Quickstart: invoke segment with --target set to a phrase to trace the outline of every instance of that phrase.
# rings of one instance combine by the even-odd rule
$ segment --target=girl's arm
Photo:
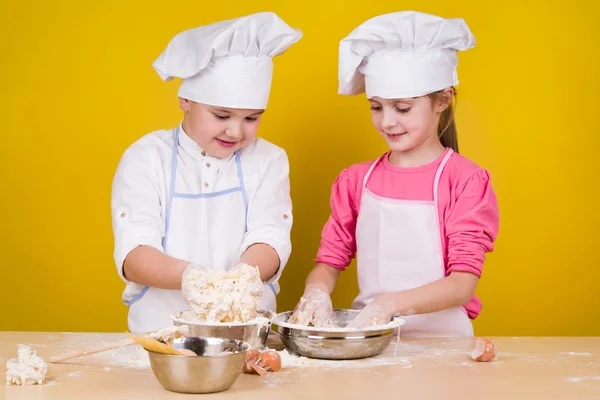
[[[421,314],[435,312],[457,306],[461,306],[469,302],[474,295],[478,283],[479,277],[473,274],[466,272],[452,272],[449,276],[425,285],[408,290],[390,294],[390,299],[393,305],[393,310],[401,315]]]
[[[425,285],[404,291],[390,293],[378,296],[350,323],[348,327],[358,327],[367,326],[376,323],[386,323],[395,315],[410,315],[436,312],[457,306],[461,306],[469,302],[473,296],[479,279],[476,275],[466,272],[452,272],[449,276]]]
[[[333,291],[339,275],[341,271],[339,269],[331,267],[323,263],[317,263],[313,268],[309,274],[305,282],[306,288],[316,288],[321,290],[330,295]]]
[[[356,193],[356,184],[359,180],[355,171],[351,167],[342,172],[336,179],[332,188],[330,204],[332,212],[322,231],[321,244],[317,256],[317,262],[307,277],[304,293],[297,305],[290,321],[305,325],[321,326],[329,320],[333,310],[330,294],[332,293],[339,275],[351,262],[356,251],[355,231],[357,212],[354,200]]]

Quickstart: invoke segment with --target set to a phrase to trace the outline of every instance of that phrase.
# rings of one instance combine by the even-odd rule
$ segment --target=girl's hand
[[[329,326],[331,323],[331,318],[333,311],[332,302],[329,294],[321,288],[309,285],[305,289],[305,291],[288,322],[290,323],[318,327]]]
[[[387,324],[397,312],[396,303],[393,297],[394,294],[385,294],[377,297],[362,310],[347,326],[349,328],[364,328],[374,326]]]

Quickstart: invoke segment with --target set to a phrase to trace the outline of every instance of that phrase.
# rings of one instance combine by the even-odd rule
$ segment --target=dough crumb
[[[149,337],[167,344],[172,344],[175,339],[181,338],[187,336],[189,333],[189,327],[184,325],[179,326],[173,326],[148,334]]]
[[[18,345],[18,357],[8,360],[6,367],[6,385],[19,385],[26,386],[38,384],[43,384],[45,379],[48,368],[47,363],[43,361],[43,359],[36,355],[36,352],[26,345]]]

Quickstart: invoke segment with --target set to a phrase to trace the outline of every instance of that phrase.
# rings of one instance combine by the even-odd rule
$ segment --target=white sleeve
[[[247,232],[243,241],[241,251],[242,255],[252,244],[263,243],[268,245],[276,251],[280,259],[280,265],[278,270],[268,282],[277,282],[291,254],[291,241],[290,236],[293,219],[292,210],[292,203],[290,194],[289,165],[288,157],[284,150],[276,158],[270,162],[254,197],[249,202]]]
[[[123,273],[123,263],[130,251],[139,246],[144,245],[151,246],[162,251],[162,238],[164,234],[164,219],[162,215],[159,190],[159,176],[150,159],[149,148],[137,144],[129,148],[122,157],[113,180],[111,203],[112,220],[114,239],[114,258],[118,273],[124,281],[128,282]]]

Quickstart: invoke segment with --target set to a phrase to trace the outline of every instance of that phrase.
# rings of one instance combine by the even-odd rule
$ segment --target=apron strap
[[[433,196],[435,205],[437,211],[438,199],[438,191],[439,181],[442,173],[448,161],[452,155],[454,151],[450,148],[449,148],[447,153],[438,167],[434,180],[433,191]]]
[[[175,188],[176,181],[177,163],[177,158],[179,142],[179,134],[180,126],[178,126],[175,133],[171,164],[171,177],[170,181],[169,194],[167,200],[165,220],[165,231],[164,236],[162,242],[163,249],[166,253],[166,247],[170,224],[170,220],[171,208],[173,200]]]
[[[436,220],[436,224],[438,228],[439,236],[439,243],[440,249],[444,249],[444,240],[442,236],[442,232],[440,224],[440,217],[438,201],[438,188],[441,175],[448,161],[453,154],[453,150],[449,148],[447,153],[438,167],[434,180],[433,191],[434,205]],[[447,276],[446,269],[445,257],[442,253],[442,260],[440,260],[442,268],[443,277]],[[462,306],[464,310],[464,306]]]
[[[366,186],[367,182],[377,164],[386,156],[387,156],[388,153],[385,153],[373,162],[370,167],[363,179],[363,182],[362,187],[363,193]]]
[[[235,153],[235,160],[237,168],[238,180],[245,208],[246,228],[247,232],[247,227],[248,211],[249,205],[245,186],[244,182],[243,173],[241,162],[241,158],[239,149]]]

